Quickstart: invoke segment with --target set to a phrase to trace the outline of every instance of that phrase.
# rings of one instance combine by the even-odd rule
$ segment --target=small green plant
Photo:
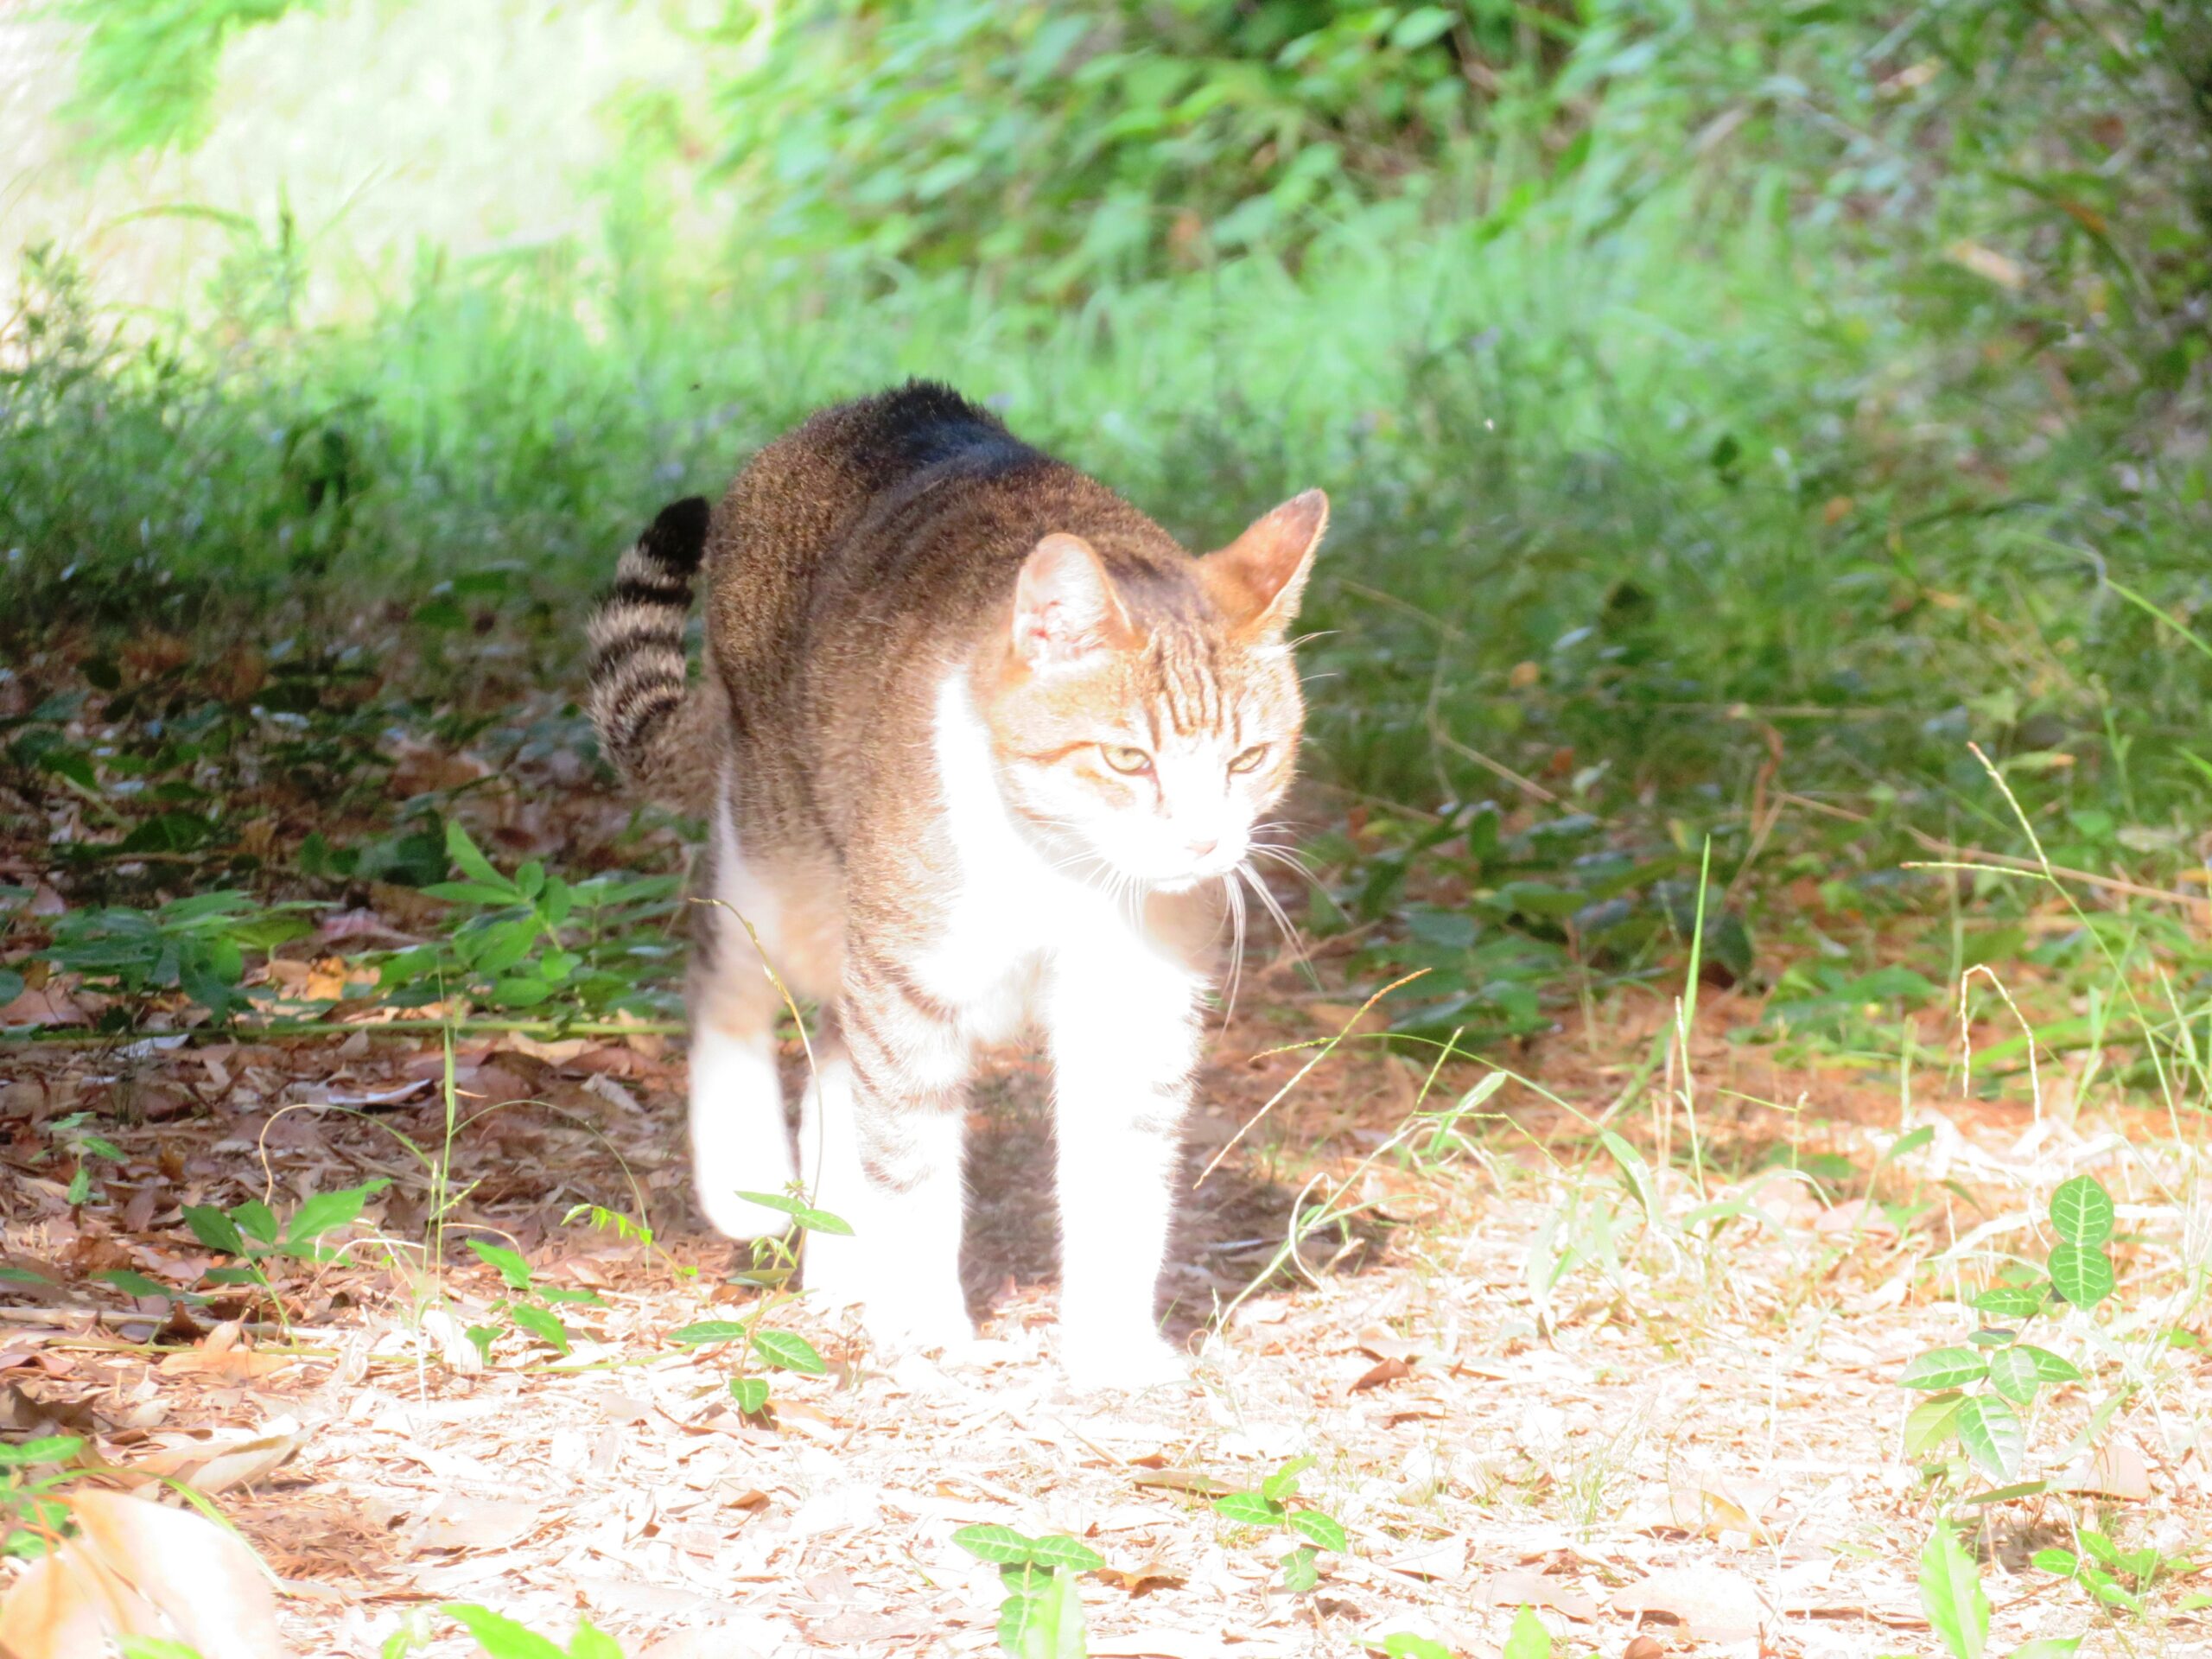
[[[513,1249],[469,1238],[467,1247],[499,1274],[508,1294],[489,1306],[486,1322],[468,1326],[464,1332],[487,1362],[493,1344],[504,1328],[520,1332],[567,1356],[572,1350],[573,1338],[555,1307],[564,1305],[604,1306],[593,1291],[537,1285],[526,1260]]]
[[[462,1625],[488,1659],[624,1659],[620,1645],[586,1619],[580,1619],[566,1647],[480,1604],[446,1604],[437,1611]],[[427,1645],[432,1638],[429,1619],[417,1610],[385,1640],[381,1659],[404,1659]]]
[[[564,1227],[582,1217],[592,1229],[613,1233],[618,1239],[637,1242],[645,1252],[648,1264],[655,1258],[658,1235],[645,1221],[594,1204],[582,1204],[574,1206],[562,1217]],[[664,1251],[659,1253],[662,1262],[679,1280],[695,1280],[700,1272],[696,1267],[674,1260]]]
[[[420,1006],[462,990],[477,1001],[509,1010],[534,1008],[558,999],[585,1010],[601,1011],[645,1001],[640,987],[664,972],[663,949],[632,950],[632,931],[664,917],[677,889],[674,877],[600,876],[572,884],[534,860],[521,864],[512,878],[499,872],[457,822],[446,829],[446,854],[465,879],[431,884],[421,891],[458,907],[461,916],[443,938],[391,954],[378,964],[378,995],[392,1007]]]
[[[1919,1590],[1923,1611],[1953,1659],[1985,1659],[1992,1609],[1980,1584],[1978,1568],[1948,1524],[1939,1522],[1922,1551]],[[2010,1650],[2005,1659],[2063,1659],[2079,1648],[2081,1637],[2037,1637]]]
[[[77,974],[89,988],[121,998],[124,1010],[167,992],[178,992],[221,1022],[251,1007],[251,998],[241,983],[251,952],[264,952],[309,931],[301,912],[319,907],[302,901],[264,906],[247,893],[228,889],[191,894],[149,910],[122,906],[67,911],[52,921],[50,943],[30,957],[54,972]],[[11,996],[22,988],[22,975],[12,965],[0,982],[0,991]]]
[[[48,1494],[79,1478],[82,1471],[75,1466],[85,1444],[80,1437],[49,1435],[15,1444],[0,1443],[0,1517],[6,1532],[0,1551],[10,1556],[29,1558],[46,1554],[69,1524],[65,1507]]]
[[[1382,1637],[1382,1649],[1387,1659],[1453,1659],[1450,1650],[1441,1642],[1412,1632],[1395,1632]]]
[[[378,1177],[354,1187],[311,1196],[294,1211],[288,1222],[281,1222],[265,1203],[253,1198],[225,1210],[213,1205],[183,1205],[182,1214],[187,1225],[201,1244],[235,1258],[236,1265],[210,1268],[205,1276],[209,1282],[257,1287],[283,1318],[283,1300],[275,1295],[267,1265],[270,1261],[287,1259],[318,1263],[340,1260],[348,1246],[330,1247],[320,1242],[327,1235],[355,1223],[370,1197],[390,1184],[388,1178]]]
[[[1550,1634],[1529,1606],[1524,1605],[1518,1611],[1501,1655],[1501,1659],[1550,1659],[1553,1646]]]
[[[125,1160],[125,1154],[111,1141],[85,1127],[92,1120],[89,1113],[79,1110],[55,1120],[48,1127],[50,1138],[77,1162],[67,1190],[67,1200],[73,1209],[88,1203],[93,1191],[91,1160],[96,1156],[118,1165]]]
[[[769,1317],[799,1297],[786,1287],[798,1255],[786,1238],[761,1238],[753,1243],[753,1270],[746,1277],[763,1289],[762,1298],[749,1317],[741,1320],[704,1320],[671,1332],[671,1340],[691,1346],[737,1344],[734,1370],[728,1389],[741,1412],[750,1416],[766,1409],[772,1394],[767,1378],[752,1370],[753,1362],[804,1375],[822,1375],[827,1368],[820,1355],[805,1338],[768,1325]],[[793,1195],[741,1192],[738,1197],[791,1216],[797,1233],[818,1232],[850,1236],[853,1229],[844,1220]]]
[[[1084,1619],[1076,1579],[1104,1566],[1103,1558],[1077,1540],[1058,1534],[1033,1539],[1002,1524],[978,1524],[964,1527],[954,1534],[954,1543],[978,1558],[999,1567],[1006,1592],[997,1627],[1000,1649],[1012,1659],[1083,1659],[1087,1651]]]
[[[1302,1474],[1316,1460],[1308,1455],[1285,1463],[1255,1491],[1232,1491],[1212,1499],[1212,1509],[1227,1519],[1249,1527],[1285,1529],[1306,1540],[1281,1560],[1283,1586],[1300,1594],[1313,1590],[1319,1584],[1318,1553],[1324,1549],[1341,1554],[1349,1548],[1345,1530],[1338,1521],[1319,1507],[1292,1508]]]
[[[2031,1559],[2035,1567],[2082,1585],[2098,1602],[2143,1618],[2148,1611],[2148,1598],[2159,1583],[2193,1574],[2198,1565],[2185,1557],[2168,1556],[2152,1546],[2123,1552],[2107,1534],[2095,1529],[2076,1527],[2075,1536],[2080,1553],[2057,1547],[2037,1550]],[[2196,1592],[2184,1599],[2190,1610],[2212,1604],[2212,1597]]]
[[[1904,1437],[1907,1458],[1923,1459],[1955,1439],[1973,1464],[1993,1481],[2018,1479],[2027,1437],[2021,1416],[2044,1386],[2081,1380],[2082,1373],[2072,1362],[2049,1349],[2022,1341],[2022,1327],[2053,1306],[2070,1305],[2087,1313],[2112,1294],[2116,1280],[2104,1246],[2112,1231],[2115,1210],[2107,1191],[2092,1176],[2077,1176],[2061,1185],[2052,1195],[2049,1215],[2059,1241],[2050,1250],[2044,1271],[2024,1270],[2025,1281],[1995,1286],[1976,1296],[1972,1306],[1989,1320],[1972,1333],[1967,1344],[1932,1349],[1912,1360],[1897,1379],[1902,1386],[1929,1393],[1908,1415]]]

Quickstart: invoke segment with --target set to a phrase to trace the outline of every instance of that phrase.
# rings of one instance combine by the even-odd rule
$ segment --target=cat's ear
[[[1093,547],[1079,537],[1057,532],[1042,538],[1024,561],[1017,583],[1012,625],[1012,641],[1016,655],[1031,668],[1075,662],[1098,652],[1121,648],[1131,643],[1135,632],[1121,598]]]
[[[1328,498],[1316,488],[1295,496],[1258,519],[1229,546],[1205,556],[1201,562],[1205,583],[1217,607],[1240,632],[1281,635],[1294,618],[1328,519]]]

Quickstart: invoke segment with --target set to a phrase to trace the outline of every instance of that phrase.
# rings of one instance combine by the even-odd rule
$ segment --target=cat
[[[802,1269],[812,1294],[833,1307],[855,1304],[878,1345],[961,1348],[973,1337],[959,1277],[965,1092],[976,1050],[1041,1023],[1054,1070],[1062,1257],[1059,1357],[1079,1385],[1141,1387],[1186,1375],[1154,1317],[1184,1120],[1222,918],[1267,815],[1291,784],[1305,710],[1287,634],[1328,518],[1325,495],[1309,490],[1268,512],[1224,550],[1197,558],[1103,485],[1017,440],[998,418],[943,385],[920,381],[816,413],[747,464],[716,509],[697,498],[670,506],[619,563],[615,587],[592,619],[589,709],[605,752],[633,787],[702,809],[711,829],[698,869],[689,986],[690,1145],[697,1203],[715,1229],[739,1240],[783,1230],[787,1218],[737,1194],[781,1192],[801,1171],[812,1203],[849,1223],[851,1236],[810,1232]],[[762,964],[823,1010],[793,1160],[774,1039],[781,995]],[[688,682],[683,633],[695,575],[704,569],[703,672]]]

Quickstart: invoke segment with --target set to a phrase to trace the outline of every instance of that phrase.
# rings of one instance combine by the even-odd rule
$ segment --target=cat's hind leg
[[[776,1046],[776,1020],[782,1003],[747,922],[767,942],[777,937],[779,918],[773,890],[747,871],[725,804],[718,812],[701,897],[693,903],[693,948],[688,993],[690,1033],[689,1127],[696,1201],[702,1214],[718,1232],[738,1240],[779,1235],[790,1225],[787,1215],[737,1197],[741,1191],[781,1195],[796,1177]]]

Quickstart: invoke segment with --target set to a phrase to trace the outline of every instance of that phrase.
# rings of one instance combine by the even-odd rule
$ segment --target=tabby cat
[[[871,1337],[886,1344],[957,1347],[973,1335],[960,1281],[964,1093],[976,1049],[1040,1022],[1055,1071],[1062,1252],[1061,1360],[1081,1384],[1137,1387],[1183,1375],[1154,1309],[1211,957],[1262,817],[1290,784],[1304,710],[1287,632],[1327,518],[1325,495],[1309,491],[1273,510],[1224,550],[1198,559],[1105,486],[1015,439],[999,420],[943,386],[919,382],[817,413],[746,467],[716,510],[697,498],[670,506],[620,564],[616,586],[593,620],[590,711],[606,750],[633,785],[709,817],[690,978],[690,1129],[697,1200],[715,1227],[737,1239],[781,1230],[785,1219],[736,1195],[783,1190],[801,1166],[815,1203],[849,1221],[853,1236],[810,1235],[804,1274],[830,1305],[861,1304]],[[781,1000],[762,963],[825,1011],[793,1159],[773,1029]],[[705,671],[688,683],[683,636],[694,575],[704,563]]]

